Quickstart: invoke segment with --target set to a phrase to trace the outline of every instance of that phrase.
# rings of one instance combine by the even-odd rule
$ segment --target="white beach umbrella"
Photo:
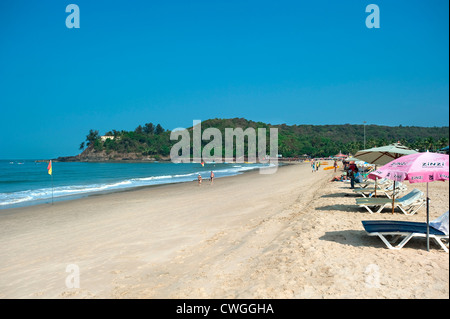
[[[410,149],[405,146],[398,143],[388,145],[359,151],[354,155],[354,157],[371,164],[380,165],[384,165],[402,156],[411,154],[418,153],[417,151]]]
[[[413,154],[418,153],[417,151],[410,149],[403,145],[399,143],[394,143],[388,145],[359,151],[353,156],[370,164],[381,165],[385,165],[390,162],[405,155]],[[375,180],[375,198],[376,196],[377,179]],[[395,191],[395,180],[394,182],[394,193]]]

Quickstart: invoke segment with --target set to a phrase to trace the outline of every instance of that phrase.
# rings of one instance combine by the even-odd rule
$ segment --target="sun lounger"
[[[399,195],[400,193],[405,191],[407,188],[405,184],[396,181],[395,190],[394,192],[394,185],[393,183],[387,186],[381,185],[377,185],[376,190],[377,195],[384,195],[391,199],[394,194],[395,194],[395,196]],[[364,197],[370,198],[374,196],[375,194],[375,187],[367,187],[363,188],[356,188],[352,191],[363,196]]]
[[[375,185],[376,184],[378,188],[379,187],[386,187],[394,183],[393,182],[393,181],[389,179],[385,178],[381,178],[383,179],[378,179],[377,182],[374,181],[376,180],[368,179],[364,180],[362,183],[355,183],[355,185],[358,185],[360,189],[361,188],[374,187]]]
[[[400,250],[407,242],[413,238],[418,237],[426,238],[427,229],[426,224],[427,223],[399,221],[388,221],[385,220],[381,221],[362,221],[363,226],[369,236],[378,236],[386,245],[390,249]],[[430,222],[429,233],[429,238],[432,239],[442,248],[448,253],[449,251],[443,240],[448,241],[449,237],[448,232],[446,233],[432,226]],[[395,243],[400,237],[405,237],[399,244],[395,245]],[[390,242],[385,236],[395,236]],[[448,223],[448,211],[447,214],[447,225]]]
[[[400,209],[404,214],[409,215],[413,215],[426,203],[423,192],[417,189],[413,189],[412,191],[405,195],[399,198],[394,198],[394,207]],[[356,198],[356,204],[367,209],[371,213],[378,213],[382,211],[385,207],[389,205],[392,207],[392,199],[388,198]],[[373,207],[374,209],[370,208]]]

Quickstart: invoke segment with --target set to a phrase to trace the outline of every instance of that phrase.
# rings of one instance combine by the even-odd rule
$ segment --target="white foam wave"
[[[57,198],[73,196],[108,191],[118,190],[128,188],[168,183],[192,181],[193,177],[199,174],[204,175],[209,175],[210,170],[204,170],[182,174],[153,176],[138,178],[128,179],[120,181],[108,183],[101,183],[85,185],[79,185],[61,186],[53,188],[47,188],[9,193],[0,193],[0,206],[6,206],[24,203],[32,201],[47,200],[53,197]],[[213,170],[217,178],[239,174],[245,171],[256,169],[263,167],[268,167],[271,165],[263,164],[245,164],[241,165],[231,165],[225,168]]]

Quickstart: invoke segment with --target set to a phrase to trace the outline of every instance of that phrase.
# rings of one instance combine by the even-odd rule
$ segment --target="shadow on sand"
[[[342,231],[333,231],[327,232],[321,237],[318,239],[338,243],[344,245],[350,245],[356,247],[369,246],[382,248],[384,244],[377,238],[372,237],[368,236],[364,230],[346,230]]]
[[[330,205],[322,206],[315,208],[315,210],[324,211],[341,211],[350,212],[361,213],[365,211],[367,211],[363,208],[359,209],[361,208],[359,206],[353,205],[337,204],[333,204],[335,205]]]
[[[340,192],[342,193],[337,193],[327,194],[320,197],[325,198],[331,198],[348,197],[361,197],[361,195],[354,193],[346,193]]]

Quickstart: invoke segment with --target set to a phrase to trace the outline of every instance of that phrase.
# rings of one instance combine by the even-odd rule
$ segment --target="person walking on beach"
[[[211,171],[210,178],[210,184],[213,185],[213,181],[215,176],[214,175],[213,171]]]
[[[315,170],[315,162],[313,159],[311,162],[312,171],[314,174]]]
[[[317,161],[316,166],[316,171],[318,171],[320,166],[320,161]]]
[[[334,165],[333,163],[334,168],[334,172],[336,172],[338,164],[337,166],[337,160],[334,160]]]
[[[200,174],[198,176],[198,186],[201,186],[202,180],[202,178]]]

